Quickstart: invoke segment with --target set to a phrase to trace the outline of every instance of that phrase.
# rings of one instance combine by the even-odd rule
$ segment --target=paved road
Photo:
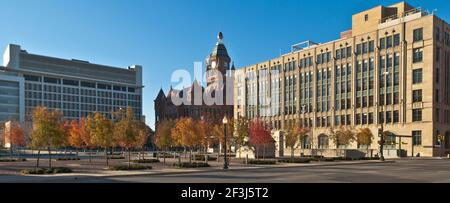
[[[288,168],[279,168],[237,171],[198,173],[184,174],[162,175],[139,176],[106,178],[86,177],[60,177],[44,178],[16,176],[0,176],[0,182],[79,182],[86,183],[108,182],[113,183],[130,182],[169,183],[306,183],[325,182],[329,183],[350,182],[377,182],[400,183],[423,182],[443,182],[450,183],[450,159],[436,160],[438,159],[428,159],[426,160],[398,160],[394,163],[363,164],[353,165],[329,166],[319,166]]]

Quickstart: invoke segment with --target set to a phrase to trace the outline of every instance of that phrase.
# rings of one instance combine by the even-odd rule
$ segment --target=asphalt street
[[[60,177],[38,177],[20,176],[0,175],[0,182],[34,182],[57,183],[125,183],[133,182],[140,183],[410,183],[421,182],[425,183],[429,182],[436,183],[450,183],[450,159],[408,159],[404,160],[398,160],[394,163],[358,164],[352,165],[320,166],[315,166],[288,168],[275,168],[235,171],[227,171],[199,173],[160,175],[144,175],[121,177],[76,177],[72,176]]]

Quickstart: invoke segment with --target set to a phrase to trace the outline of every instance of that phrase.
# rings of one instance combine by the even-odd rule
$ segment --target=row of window
[[[54,84],[61,84],[69,86],[78,86],[90,88],[94,88],[111,90],[112,89],[115,91],[131,92],[135,92],[135,88],[122,86],[105,84],[97,83],[82,81],[73,80],[56,78],[48,77],[43,77],[43,80],[41,76],[29,75],[24,75],[25,80],[28,81],[35,82],[39,82],[43,81],[45,83]]]

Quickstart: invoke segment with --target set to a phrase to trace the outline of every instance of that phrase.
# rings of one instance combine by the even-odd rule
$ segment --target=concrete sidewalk
[[[81,176],[99,177],[106,178],[119,177],[123,177],[149,175],[175,175],[182,174],[199,173],[199,172],[203,173],[220,172],[225,170],[220,167],[215,166],[215,167],[202,168],[192,169],[175,169],[177,168],[161,169],[144,170],[134,171],[109,171],[105,170],[101,171],[97,171],[94,173],[69,173],[65,174],[45,175],[23,175],[21,176],[40,177],[72,177],[76,176],[83,177]],[[315,162],[304,164],[288,164],[266,165],[242,165],[236,166],[230,165],[228,171],[235,171],[256,170],[260,169],[281,168],[287,168],[310,167],[331,166],[348,165],[369,164],[373,164],[394,163],[394,160],[387,160],[383,162],[378,160],[367,160],[363,161],[346,161],[324,162]]]

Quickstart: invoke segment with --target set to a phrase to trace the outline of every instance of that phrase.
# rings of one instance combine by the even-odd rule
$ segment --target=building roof
[[[226,48],[223,42],[223,36],[222,32],[219,32],[218,35],[218,40],[210,56],[228,57],[229,59],[229,56]]]

